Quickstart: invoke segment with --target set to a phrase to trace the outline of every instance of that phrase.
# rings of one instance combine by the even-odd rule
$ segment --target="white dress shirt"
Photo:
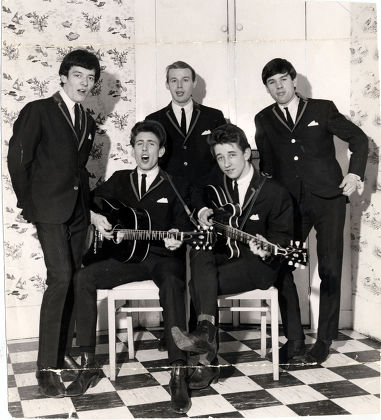
[[[148,191],[150,186],[154,180],[157,176],[159,172],[159,166],[157,166],[151,170],[147,172],[145,172],[141,171],[139,167],[137,168],[138,178],[138,184],[139,194],[140,196],[141,186],[142,174],[146,174],[147,175],[146,180],[146,191]]]
[[[284,108],[287,107],[288,109],[294,124],[295,124],[296,120],[299,103],[299,98],[296,94],[294,97],[288,105],[283,105],[279,104],[280,109],[281,109],[284,114],[284,115],[287,120],[286,113],[286,112]]]
[[[184,108],[186,119],[186,131],[188,132],[192,116],[193,110],[193,101],[192,99],[189,103],[183,106],[180,106],[172,102],[172,108],[178,123],[180,127],[181,125],[181,108]]]
[[[251,181],[254,173],[254,169],[250,164],[250,167],[249,172],[244,176],[234,181],[236,181],[238,185],[239,203],[242,207],[243,206],[245,197]]]
[[[75,104],[77,102],[72,101],[66,93],[64,89],[62,87],[59,92],[61,96],[69,111],[73,123],[73,127],[75,124],[75,108],[74,110]]]

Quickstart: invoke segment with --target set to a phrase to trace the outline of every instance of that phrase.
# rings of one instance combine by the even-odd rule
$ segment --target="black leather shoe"
[[[171,377],[169,384],[169,390],[171,397],[171,404],[172,408],[176,413],[180,413],[182,414],[188,412],[191,406],[191,401],[188,393],[188,389],[186,381],[187,369],[185,366],[177,365],[172,368]]]
[[[212,383],[217,383],[220,373],[220,368],[217,366],[210,366],[198,365],[195,369],[191,376],[189,378],[189,388],[193,390],[198,390],[206,388]]]
[[[88,388],[96,386],[100,379],[100,368],[96,362],[94,353],[88,353],[86,352],[81,354],[81,365],[79,373],[77,377],[67,388],[66,392],[66,396],[78,396],[82,395],[86,392]]]
[[[61,374],[63,381],[74,381],[78,375],[79,374],[80,366],[74,359],[71,355],[67,354],[64,357],[61,370]]]
[[[302,359],[305,354],[306,347],[305,346],[304,340],[288,340],[279,350],[279,360],[280,364],[296,364]]]
[[[213,359],[217,350],[216,335],[217,327],[210,322],[206,320],[198,322],[197,329],[192,333],[188,333],[174,326],[171,329],[172,336],[177,347],[183,351],[192,352],[199,354],[204,353],[209,353],[211,359]]]
[[[323,340],[317,339],[317,340],[310,350],[307,351],[306,356],[305,358],[307,363],[314,364],[320,364],[324,362],[328,358],[329,354],[329,350],[332,343],[332,341],[330,340]]]
[[[46,369],[42,370],[37,370],[36,375],[38,381],[39,391],[45,396],[51,398],[60,398],[64,397],[66,392],[65,387],[59,374],[53,369]]]
[[[164,334],[160,337],[158,347],[158,351],[162,352],[167,351],[167,348],[166,341],[164,333],[162,333]]]

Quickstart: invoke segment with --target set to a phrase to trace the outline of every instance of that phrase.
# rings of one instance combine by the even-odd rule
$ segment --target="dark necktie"
[[[146,174],[142,174],[141,177],[141,186],[140,190],[141,192],[140,197],[142,198],[143,196],[146,192],[146,179],[147,175]]]
[[[77,135],[78,139],[80,138],[81,124],[81,114],[80,107],[78,103],[75,103],[75,108],[74,106],[75,113],[75,117],[74,128]]]
[[[288,108],[289,107],[284,107],[284,108],[286,112],[286,118],[288,126],[292,129],[294,128],[294,123],[291,116],[289,111]]]
[[[181,130],[183,133],[185,137],[186,135],[186,117],[184,108],[181,108],[181,123],[180,128],[181,126]]]
[[[239,199],[238,184],[236,180],[233,180],[232,183],[232,195],[233,203],[236,204],[240,204]]]

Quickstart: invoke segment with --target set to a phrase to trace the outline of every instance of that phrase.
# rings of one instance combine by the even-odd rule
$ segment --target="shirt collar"
[[[191,101],[187,104],[183,106],[180,106],[172,101],[172,108],[175,114],[178,113],[180,114],[181,112],[181,108],[184,108],[184,111],[187,113],[193,111],[193,100],[189,100]]]
[[[143,172],[139,167],[137,167],[137,171],[139,178],[142,174],[146,174],[147,175],[147,179],[151,180],[155,179],[158,174],[160,169],[159,166],[157,166],[151,170],[147,172]]]
[[[293,99],[286,105],[283,105],[279,104],[279,107],[282,109],[283,113],[286,106],[288,108],[290,113],[291,113],[291,110],[294,110],[298,108],[299,102],[299,97],[295,94]]]
[[[240,178],[235,180],[236,181],[238,185],[248,183],[250,182],[253,176],[254,172],[252,165],[250,164],[249,172],[243,177]]]
[[[60,91],[59,92],[69,111],[70,111],[74,108],[75,104],[75,102],[69,98],[69,97],[63,88],[61,87]]]

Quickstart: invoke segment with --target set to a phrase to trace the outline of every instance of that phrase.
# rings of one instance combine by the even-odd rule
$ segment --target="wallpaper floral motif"
[[[46,273],[42,253],[34,226],[25,222],[17,206],[6,164],[8,146],[13,124],[23,106],[30,101],[50,96],[59,89],[58,69],[64,55],[74,48],[85,48],[97,55],[101,64],[101,77],[85,105],[98,123],[98,128],[95,142],[88,165],[92,187],[111,175],[115,170],[136,165],[130,154],[129,133],[135,122],[135,71],[134,48],[134,0],[3,0],[2,5],[2,139],[2,165],[4,229],[5,285],[7,307],[26,305],[39,305],[43,293]]]
[[[381,141],[380,137],[381,119],[379,112],[380,85],[378,71],[377,29],[376,8],[375,4],[355,3],[351,5],[352,14],[351,29],[351,118],[365,131],[369,138],[369,151],[367,167],[365,177],[365,189],[363,194],[351,200],[351,230],[352,262],[354,329],[377,338],[381,340],[381,324],[380,320],[381,308],[381,190],[379,158]]]

